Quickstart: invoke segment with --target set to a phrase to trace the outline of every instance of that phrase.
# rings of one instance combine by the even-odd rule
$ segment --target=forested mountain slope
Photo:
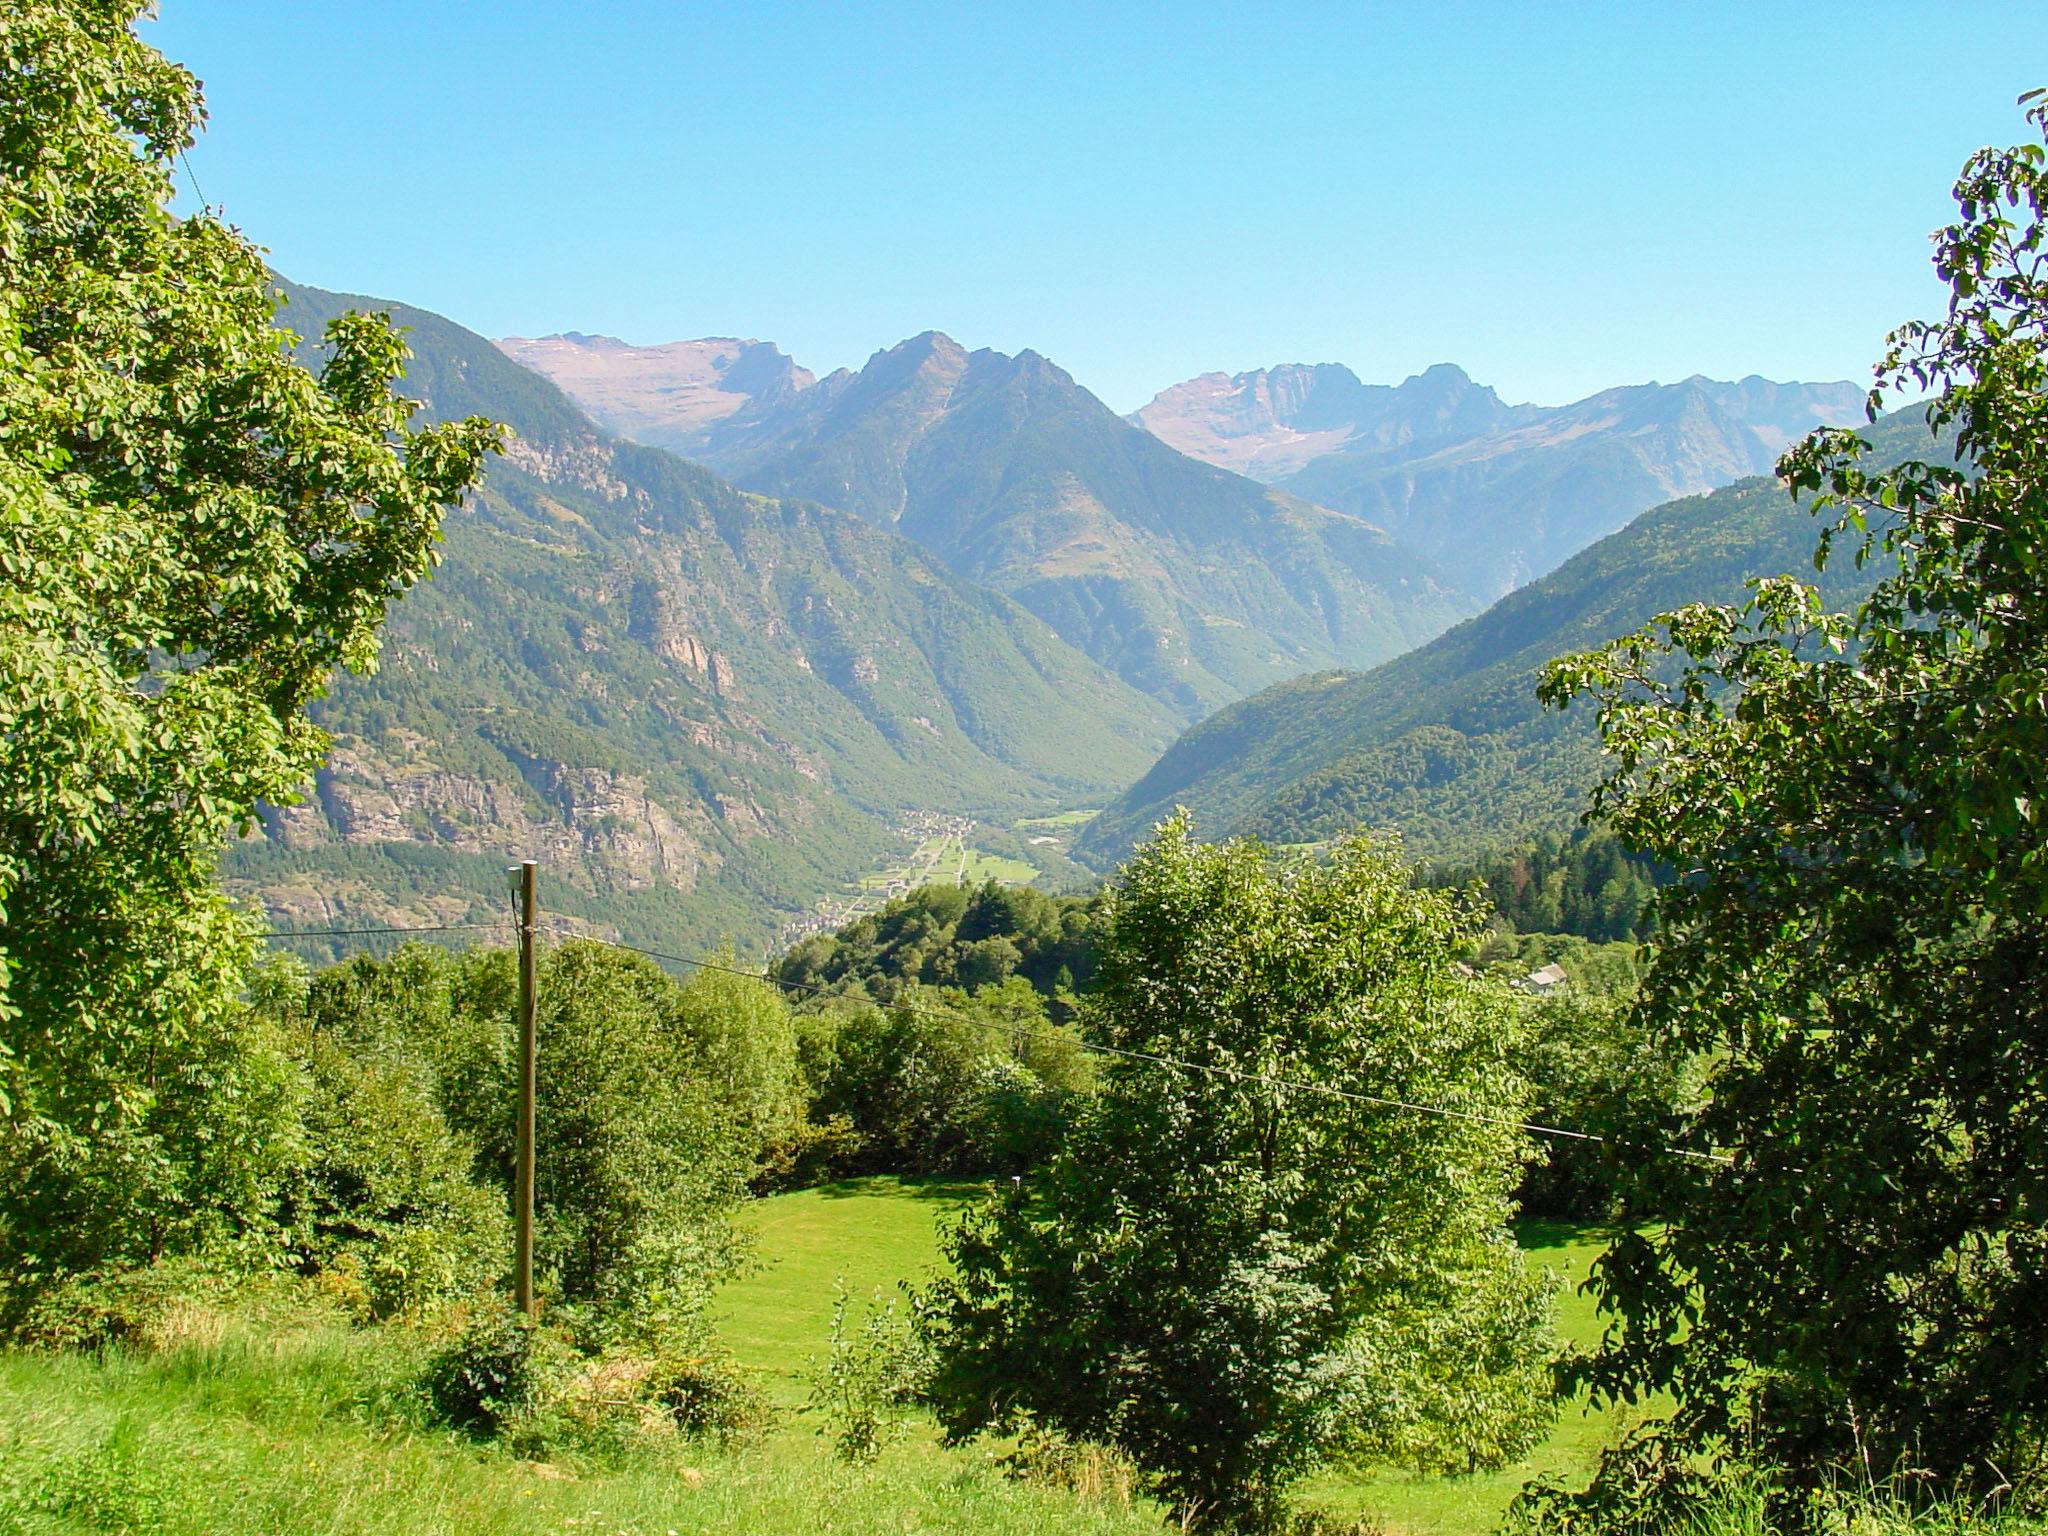
[[[738,484],[772,495],[802,497],[853,512],[916,540],[953,571],[1011,594],[1072,644],[1190,720],[1275,680],[1327,664],[1372,665],[1432,636],[1476,604],[1379,528],[1190,458],[1121,419],[1042,355],[970,351],[931,331],[875,355],[859,373],[841,370],[761,411],[750,404],[729,431],[700,439],[703,459]],[[574,391],[593,387],[548,350],[505,344]]]
[[[1317,840],[1360,825],[1399,828],[1420,857],[1456,858],[1538,832],[1560,832],[1572,826],[1599,771],[1599,747],[1590,710],[1545,711],[1534,697],[1539,671],[1553,656],[1597,645],[1687,601],[1739,601],[1748,577],[1810,571],[1817,525],[1774,480],[1757,478],[1658,507],[1428,645],[1366,673],[1326,672],[1291,680],[1231,706],[1186,733],[1149,772],[1093,822],[1077,845],[1076,855],[1102,866],[1113,863],[1177,804],[1191,808],[1204,837],[1250,832],[1281,842]],[[1876,565],[1859,572],[1846,557],[1832,563],[1820,582],[1831,602],[1846,605],[1874,584]],[[1903,458],[1926,431],[1908,412],[1870,429],[1880,457]]]
[[[1864,391],[1854,384],[1781,384],[1753,376],[1731,384],[1703,378],[1611,389],[1565,406],[1510,405],[1452,365],[1440,364],[1396,386],[1367,385],[1341,365],[1289,366],[1232,376],[1206,374],[1164,391],[1132,418],[1183,451],[1267,480],[1317,503],[1365,517],[1437,563],[1458,585],[1491,597],[1543,573],[1652,505],[1770,471],[1783,447],[1814,425],[1858,419]]]
[[[228,864],[234,887],[299,925],[341,918],[457,921],[499,914],[507,859],[538,856],[548,867],[549,907],[653,941],[754,940],[881,856],[902,809],[997,815],[1105,792],[1129,780],[1171,733],[1168,712],[1080,655],[1014,602],[957,577],[910,542],[845,513],[743,493],[670,454],[605,437],[552,385],[441,317],[383,302],[291,287],[283,322],[310,337],[343,307],[386,309],[412,332],[407,389],[437,416],[492,415],[518,433],[469,504],[448,519],[441,569],[391,611],[380,674],[342,678],[318,713],[336,746],[306,801],[273,813]]]

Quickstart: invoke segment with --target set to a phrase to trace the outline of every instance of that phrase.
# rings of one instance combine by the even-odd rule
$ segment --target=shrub
[[[850,1464],[872,1463],[901,1426],[897,1410],[919,1398],[926,1373],[926,1356],[906,1313],[899,1311],[894,1297],[885,1303],[877,1290],[856,1329],[848,1326],[850,1294],[841,1280],[829,1328],[829,1351],[823,1362],[813,1362],[812,1394],[804,1409],[822,1413],[832,1427],[836,1453]]]
[[[501,1433],[522,1419],[533,1417],[556,1401],[569,1368],[570,1354],[560,1337],[499,1306],[480,1311],[451,1343],[428,1362],[421,1382],[436,1415],[451,1426],[482,1438]]]
[[[722,1353],[693,1351],[656,1359],[643,1387],[648,1398],[667,1412],[680,1432],[688,1436],[713,1438],[728,1446],[752,1441],[768,1430],[776,1413],[764,1393]]]

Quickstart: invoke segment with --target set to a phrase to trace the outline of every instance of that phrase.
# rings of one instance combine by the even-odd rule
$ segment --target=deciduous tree
[[[1739,1447],[1779,1469],[1790,1487],[1910,1471],[1904,1489],[1955,1494],[2048,1474],[2048,915],[2048,285],[2042,144],[1975,154],[1954,187],[1960,218],[1936,236],[1935,266],[1952,293],[1946,317],[1895,332],[1871,397],[1872,419],[1890,392],[1926,393],[1943,451],[1880,473],[1864,464],[1865,440],[1852,431],[1820,431],[1786,457],[1780,474],[1829,515],[1820,554],[1898,562],[1856,614],[1828,615],[1811,588],[1788,577],[1761,582],[1746,609],[1692,606],[1598,652],[1554,663],[1544,689],[1553,702],[1594,695],[1614,766],[1595,808],[1628,842],[1676,868],[1640,1009],[1672,1049],[1712,1061],[1709,1099],[1672,1133],[1727,1152],[1729,1164],[1643,1158],[1633,1178],[1670,1225],[1619,1242],[1599,1269],[1611,1329],[1582,1374],[1600,1390],[1630,1399],[1668,1389],[1677,1405],[1659,1431],[1681,1455]],[[2027,116],[2048,134],[2048,108],[2036,94]]]
[[[922,1317],[940,1359],[933,1390],[940,1417],[954,1436],[1035,1425],[1121,1448],[1186,1516],[1217,1528],[1267,1524],[1293,1480],[1328,1459],[1398,1458],[1420,1465],[1486,1466],[1520,1453],[1549,1422],[1546,1305],[1504,1226],[1525,1143],[1511,1122],[1522,1090],[1508,1063],[1514,1017],[1453,965],[1476,920],[1446,893],[1417,890],[1395,852],[1360,840],[1339,845],[1326,859],[1277,864],[1255,843],[1200,846],[1177,817],[1126,868],[1104,904],[1099,988],[1084,1013],[1089,1034],[1120,1052],[1051,1165],[962,1224],[948,1243],[957,1274],[924,1297]],[[1451,1117],[1394,1107],[1393,1099],[1451,1110]]]
[[[494,432],[481,420],[411,431],[411,405],[390,393],[405,347],[381,319],[351,315],[332,327],[318,378],[294,361],[261,252],[215,217],[172,214],[172,167],[202,118],[196,82],[137,40],[135,0],[11,0],[0,12],[0,852],[0,1266],[19,1283],[54,1265],[148,1256],[235,1223],[261,1178],[222,1175],[223,1149],[268,1142],[236,1119],[276,1114],[275,1057],[240,1033],[235,1001],[253,930],[216,889],[217,852],[263,801],[288,799],[307,779],[324,743],[305,713],[337,665],[370,668],[385,607],[430,566],[441,514],[475,477]]]

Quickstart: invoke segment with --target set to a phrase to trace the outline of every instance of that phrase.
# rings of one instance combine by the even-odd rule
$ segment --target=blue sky
[[[580,329],[642,342],[728,334],[772,339],[820,373],[934,326],[969,345],[1044,351],[1120,410],[1195,372],[1338,360],[1382,382],[1452,360],[1511,399],[1558,403],[1612,384],[1691,374],[1863,379],[1888,327],[1937,305],[1925,235],[1950,214],[1946,188],[1970,149],[2024,137],[2015,96],[2048,80],[2048,6],[1953,0],[1937,4],[1235,4],[754,4],[166,0],[144,35],[206,82],[212,123],[190,164],[198,185],[296,281],[407,300],[494,336]]]

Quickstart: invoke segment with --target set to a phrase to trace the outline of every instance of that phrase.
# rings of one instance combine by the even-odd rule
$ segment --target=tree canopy
[[[0,1171],[0,1253],[26,1273],[59,1258],[40,1247],[63,1232],[66,1262],[159,1251],[201,1231],[250,1184],[223,1176],[219,1146],[238,1143],[222,1123],[275,1097],[259,1041],[236,1037],[235,1001],[253,930],[216,888],[218,851],[263,801],[290,799],[308,778],[324,743],[304,713],[337,666],[369,669],[386,605],[430,567],[441,516],[477,475],[495,430],[479,419],[411,431],[411,404],[390,392],[406,348],[379,317],[347,316],[332,324],[318,378],[294,360],[261,252],[214,216],[174,217],[171,170],[203,116],[196,82],[135,37],[136,0],[28,0],[0,28],[0,455]]]
[[[1873,419],[1889,392],[1932,393],[1926,419],[1953,453],[1873,471],[1860,433],[1822,430],[1785,457],[1783,479],[1829,514],[1818,559],[1898,560],[1853,614],[1829,614],[1813,589],[1790,578],[1759,583],[1746,608],[1692,605],[1600,651],[1556,662],[1544,685],[1551,702],[1596,696],[1612,767],[1595,807],[1624,840],[1680,873],[1658,904],[1662,931],[1639,1007],[1667,1048],[1711,1061],[1707,1098],[1672,1134],[1728,1153],[1727,1165],[1655,1158],[1631,1171],[1669,1226],[1619,1241],[1599,1270],[1612,1327],[1582,1377],[1613,1396],[1673,1392],[1667,1470],[1682,1478],[1691,1452],[1739,1449],[1806,1489],[1848,1470],[1934,1493],[1981,1492],[2048,1472],[2048,1024],[2048,845],[2048,277],[2042,272],[2048,155],[2034,142],[1972,156],[1955,187],[1959,221],[1936,234],[1935,267],[1952,293],[1946,317],[1894,333],[1870,400]],[[2048,107],[2036,93],[2026,115],[2047,136]]]
[[[940,1361],[934,1392],[941,1419],[956,1436],[1032,1424],[1121,1447],[1188,1518],[1219,1527],[1264,1525],[1295,1478],[1327,1459],[1380,1457],[1462,1470],[1515,1456],[1548,1424],[1545,1295],[1522,1268],[1505,1224],[1524,1145],[1511,1120],[1415,1114],[1388,1107],[1388,1098],[1511,1118],[1522,1089],[1508,1065],[1515,1010],[1491,1007],[1454,961],[1476,920],[1446,894],[1416,889],[1394,851],[1360,840],[1278,867],[1258,844],[1199,845],[1178,817],[1125,870],[1104,901],[1098,987],[1083,1010],[1089,1037],[1118,1052],[1051,1163],[961,1225],[949,1243],[957,1275],[925,1296],[925,1318]]]

